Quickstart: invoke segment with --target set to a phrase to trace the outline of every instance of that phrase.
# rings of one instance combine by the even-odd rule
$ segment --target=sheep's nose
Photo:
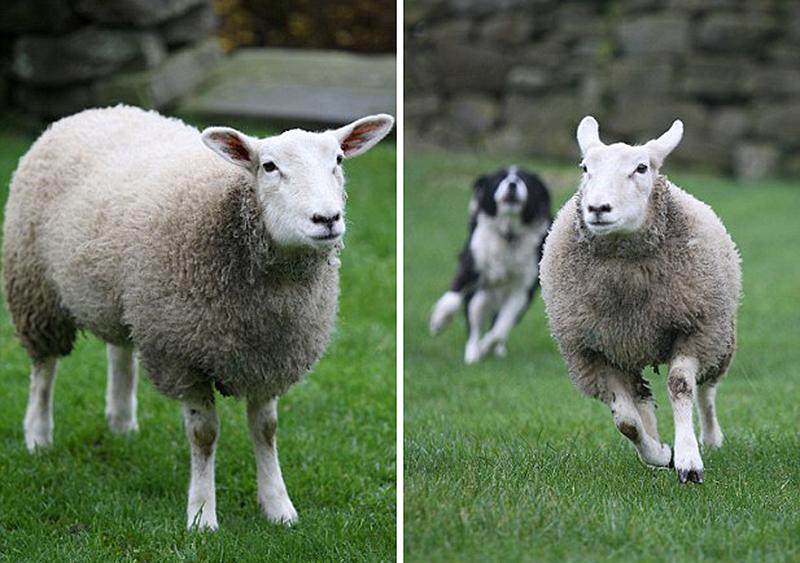
[[[337,213],[333,215],[327,215],[315,214],[311,216],[311,221],[316,224],[323,224],[330,227],[335,223],[341,218],[341,213]]]
[[[608,204],[603,204],[599,206],[588,205],[588,210],[590,213],[594,213],[598,215],[610,212],[613,208]]]

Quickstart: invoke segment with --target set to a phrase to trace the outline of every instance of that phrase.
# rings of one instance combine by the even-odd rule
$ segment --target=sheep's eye
[[[580,166],[582,170],[584,173],[588,172],[587,167],[585,164],[580,164]]]
[[[263,168],[267,173],[273,172],[277,170],[277,167],[274,162],[270,161],[263,163]]]
[[[648,169],[647,165],[643,164],[639,164],[634,172],[641,174],[645,173]]]
[[[337,155],[336,162],[337,160],[337,165],[341,165],[343,161],[343,155],[339,154],[341,155]]]

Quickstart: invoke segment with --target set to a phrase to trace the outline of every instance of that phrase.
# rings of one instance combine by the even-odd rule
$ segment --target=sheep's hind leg
[[[696,404],[700,420],[701,432],[701,442],[704,448],[709,449],[717,448],[721,447],[724,437],[717,419],[715,403],[716,395],[716,386],[714,382],[698,385],[697,389]]]
[[[674,447],[675,451],[674,464],[681,483],[691,482],[702,483],[704,475],[704,468],[693,426],[692,413],[694,395],[699,364],[696,358],[680,355],[676,355],[671,362],[668,379],[668,388],[673,414],[675,430],[675,440]]]
[[[278,459],[277,448],[277,397],[266,400],[254,398],[248,398],[247,411],[249,427],[254,446],[257,472],[257,481],[259,502],[268,519],[273,522],[286,524],[291,526],[298,521],[298,515],[289,497],[282,475]]]
[[[216,443],[219,431],[219,423],[214,404],[213,392],[210,388],[183,401],[183,409],[186,431],[191,450],[191,472],[187,511],[187,528],[217,529],[215,482],[215,455]]]
[[[137,382],[137,361],[132,347],[124,347],[107,344],[108,371],[105,414],[111,431],[119,434],[137,431],[138,427],[136,412],[137,408],[136,390]]]
[[[611,394],[609,405],[613,414],[615,425],[620,432],[633,443],[641,460],[646,464],[658,467],[669,467],[672,456],[670,447],[662,443],[650,433],[654,429],[648,430],[647,426],[652,425],[653,421],[648,419],[646,424],[642,417],[624,376],[611,375],[608,379],[608,389]]]
[[[39,448],[44,448],[52,445],[53,421],[53,386],[56,376],[57,358],[51,357],[41,360],[34,360],[30,378],[30,389],[24,424],[25,441],[27,449],[32,452]]]

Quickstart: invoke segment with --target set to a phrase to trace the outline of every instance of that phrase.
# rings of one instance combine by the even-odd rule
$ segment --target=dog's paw
[[[479,343],[475,342],[469,342],[466,347],[465,352],[464,360],[467,365],[470,365],[478,362],[481,358]]]

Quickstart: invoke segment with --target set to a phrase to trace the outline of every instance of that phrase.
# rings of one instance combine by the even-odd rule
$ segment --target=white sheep
[[[5,216],[4,277],[7,302],[19,337],[33,361],[30,396],[25,419],[25,442],[30,450],[52,444],[52,390],[58,358],[70,353],[77,329],[87,329],[107,342],[109,365],[106,414],[113,432],[136,431],[136,366],[134,350],[160,392],[182,401],[187,434],[191,447],[191,478],[187,513],[189,526],[216,529],[214,462],[218,428],[214,390],[246,399],[248,420],[256,455],[259,500],[269,520],[291,524],[298,519],[280,473],[276,447],[277,397],[304,376],[323,353],[332,332],[337,309],[339,252],[344,231],[344,180],[341,160],[366,152],[390,131],[394,120],[386,114],[366,117],[338,129],[321,133],[293,130],[265,139],[252,138],[231,128],[213,127],[201,132],[175,120],[127,106],[84,111],[53,124],[22,158],[13,179]]]
[[[609,404],[618,430],[632,441],[644,463],[656,466],[675,466],[680,481],[703,481],[703,465],[692,423],[692,401],[696,398],[702,430],[701,439],[705,447],[720,447],[723,437],[715,412],[716,383],[729,367],[735,348],[735,323],[741,288],[740,258],[733,241],[711,208],[668,181],[659,171],[667,155],[680,143],[684,126],[677,120],[664,135],[643,145],[602,144],[595,118],[585,117],[578,126],[577,137],[583,157],[583,177],[577,193],[561,208],[546,242],[539,273],[548,320],[574,382],[582,391]],[[657,429],[653,398],[641,372],[645,366],[669,363],[668,388],[675,424],[674,459],[670,447],[661,443]]]

